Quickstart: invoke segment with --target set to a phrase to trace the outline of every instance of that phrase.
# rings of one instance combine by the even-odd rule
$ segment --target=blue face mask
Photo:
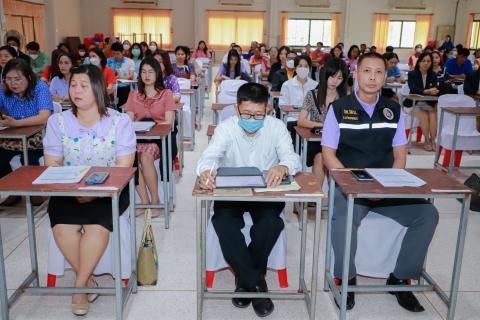
[[[246,119],[239,117],[238,123],[245,131],[249,133],[253,133],[257,132],[260,128],[262,128],[264,124],[264,120]]]

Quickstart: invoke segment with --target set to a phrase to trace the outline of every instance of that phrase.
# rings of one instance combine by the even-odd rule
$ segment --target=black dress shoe
[[[252,300],[251,298],[232,298],[232,301],[233,305],[239,308],[247,308],[250,304]],[[235,292],[248,292],[250,291],[246,288],[238,277],[239,276],[235,276],[235,283],[236,287]]]
[[[347,295],[346,310],[352,310],[355,304],[355,296],[354,292],[347,292]],[[353,278],[349,280],[348,281],[348,285],[355,285],[357,284],[356,277]],[[334,298],[335,303],[340,310],[340,307],[336,299]],[[342,281],[340,278],[339,281],[339,287],[342,283]]]
[[[269,315],[273,312],[274,308],[274,305],[270,298],[254,298],[252,302],[252,305],[257,316],[261,317],[265,317]],[[268,292],[268,290],[266,282],[263,276],[260,276],[260,277],[255,286],[253,292]]]
[[[412,312],[421,312],[425,310],[411,291],[400,291],[396,292],[389,292],[390,294],[395,295],[399,304],[405,309]],[[388,285],[409,285],[408,279],[398,279],[391,273],[386,283]]]

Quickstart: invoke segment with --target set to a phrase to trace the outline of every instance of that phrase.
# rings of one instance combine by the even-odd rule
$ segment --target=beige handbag
[[[158,259],[157,252],[152,229],[151,220],[151,209],[146,209],[144,216],[145,216],[144,221],[145,221],[139,251],[137,262],[137,282],[139,286],[146,285],[156,285],[158,277]]]

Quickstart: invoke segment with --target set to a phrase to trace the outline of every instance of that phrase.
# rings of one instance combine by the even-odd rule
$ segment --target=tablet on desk
[[[215,180],[215,186],[218,188],[256,188],[267,187],[266,183],[261,171],[255,167],[222,167],[217,170],[217,174]]]

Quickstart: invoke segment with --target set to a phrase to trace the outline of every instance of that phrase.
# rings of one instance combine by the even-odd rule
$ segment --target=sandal
[[[427,151],[431,152],[432,151],[432,147],[431,143],[429,143],[425,142],[424,145],[424,150]]]
[[[435,143],[431,143],[431,147],[433,152],[436,152],[436,144]]]

